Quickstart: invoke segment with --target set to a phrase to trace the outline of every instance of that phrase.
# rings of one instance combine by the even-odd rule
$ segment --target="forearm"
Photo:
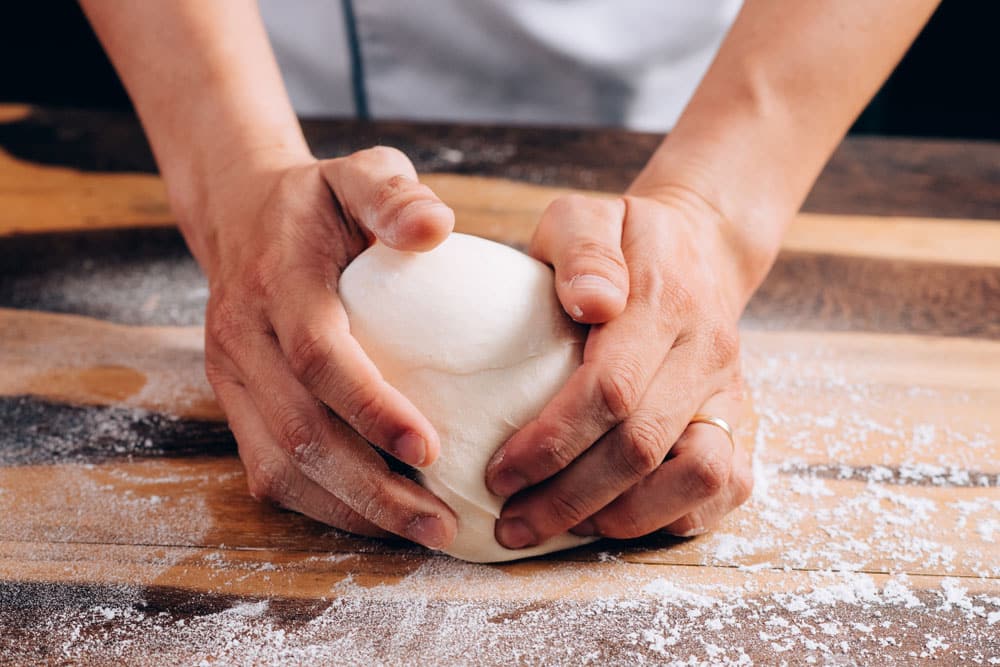
[[[743,281],[743,300],[748,299],[774,260],[784,232],[836,145],[905,51],[937,5],[939,0],[911,0],[876,2],[865,0],[818,0],[811,2],[778,2],[774,0],[747,0],[711,67],[679,121],[632,186],[633,194],[663,193],[703,199],[728,222]]]
[[[265,168],[275,159],[299,159],[309,155],[253,0],[172,0],[168,2],[115,2],[107,0],[80,0],[83,7],[128,90],[144,126],[168,189],[172,206],[196,255],[203,255],[203,230],[193,229],[194,212],[199,210],[220,173],[235,169],[250,171]]]

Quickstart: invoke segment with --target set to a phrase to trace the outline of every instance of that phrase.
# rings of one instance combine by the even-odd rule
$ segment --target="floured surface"
[[[639,566],[612,561],[598,567],[604,588],[580,596],[580,568],[555,565],[528,573],[429,558],[392,583],[358,584],[349,575],[329,585],[326,599],[301,600],[231,595],[225,585],[246,577],[284,579],[286,567],[265,562],[237,568],[213,551],[200,559],[218,568],[220,594],[201,596],[197,604],[179,605],[173,589],[144,590],[127,584],[87,593],[67,586],[26,584],[5,590],[7,609],[27,608],[26,623],[9,623],[0,645],[11,656],[156,664],[164,662],[246,664],[396,664],[418,657],[423,664],[632,664],[699,663],[726,664],[773,663],[776,655],[793,662],[884,664],[889,659],[908,665],[920,659],[997,664],[1000,648],[995,639],[1000,617],[1000,586],[997,582],[831,572],[793,573]],[[338,557],[311,557],[314,570],[338,569]],[[474,589],[492,588],[492,597],[469,598],[469,581]],[[13,614],[0,610],[0,627]],[[43,596],[43,606],[27,597]]]
[[[403,543],[355,538],[249,499],[235,448],[201,373],[201,328],[202,317],[207,288],[175,230],[136,227],[173,223],[155,175],[87,173],[97,165],[138,163],[113,121],[77,127],[70,111],[6,136],[28,152],[1,156],[0,233],[70,229],[75,233],[0,238],[0,303],[23,310],[0,312],[0,649],[0,663],[55,664],[629,664],[827,664],[1000,663],[998,489],[1000,470],[1000,302],[996,222],[927,218],[931,215],[996,218],[995,146],[851,141],[813,194],[836,210],[916,217],[800,216],[745,319],[744,350],[755,414],[739,435],[755,444],[756,497],[711,534],[688,541],[657,535],[630,544],[600,543],[543,559],[498,567],[468,566]],[[654,145],[600,133],[411,127],[375,124],[319,138],[328,156],[377,138],[409,147],[420,171],[446,166],[544,183],[615,189],[626,184]],[[524,247],[544,206],[563,190],[451,175],[427,178],[469,230]],[[62,166],[29,163],[32,151]],[[31,309],[82,314],[94,319],[42,314]]]
[[[694,659],[717,663],[772,662],[776,654],[795,662],[912,662],[919,659],[1000,661],[1000,442],[998,343],[883,335],[745,332],[745,366],[754,412],[738,433],[754,442],[756,496],[711,534],[688,541],[658,535],[628,544],[602,542],[547,559],[498,567],[467,565],[405,544],[358,539],[248,498],[242,468],[222,434],[183,417],[169,419],[175,434],[142,447],[141,433],[170,433],[144,408],[125,408],[113,438],[105,416],[31,454],[9,447],[32,436],[26,431],[3,446],[5,467],[0,467],[0,630],[0,655],[11,655],[151,664],[150,654],[181,662],[391,664],[421,654],[429,664],[451,664],[473,655],[485,663],[560,661],[601,664],[657,664]],[[71,378],[75,363],[90,369],[105,344],[137,350],[125,366],[150,378],[167,367],[198,373],[187,346],[138,354],[151,331],[70,318],[31,349]],[[153,382],[142,394],[149,405],[185,404],[187,382]],[[69,407],[53,403],[41,413],[50,422]],[[121,401],[97,391],[90,402],[113,406]],[[193,433],[204,440],[202,457],[190,444]],[[60,359],[57,349],[91,349]],[[935,359],[947,359],[946,369],[932,374]],[[38,398],[0,398],[4,406]],[[174,339],[197,340],[196,329]]]

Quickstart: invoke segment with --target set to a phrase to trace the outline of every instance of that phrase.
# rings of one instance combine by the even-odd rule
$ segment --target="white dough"
[[[511,248],[481,238],[455,233],[429,253],[402,253],[377,243],[357,257],[341,275],[339,290],[350,320],[351,332],[388,381],[412,401],[439,432],[442,452],[434,464],[421,470],[420,481],[454,510],[460,522],[456,540],[445,552],[471,562],[499,562],[569,548],[591,540],[566,533],[530,549],[508,550],[494,540],[494,524],[504,502],[485,488],[485,469],[493,453],[517,430],[539,414],[546,403],[581,363],[584,331],[565,316],[555,294],[552,271],[547,266]]]

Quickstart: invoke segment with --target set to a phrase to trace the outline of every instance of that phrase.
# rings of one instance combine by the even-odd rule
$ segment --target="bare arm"
[[[220,173],[228,169],[264,169],[283,160],[299,162],[311,157],[290,102],[253,0],[172,0],[168,2],[128,2],[124,0],[80,0],[87,15],[126,86],[144,126],[169,192],[170,200],[194,252],[201,260],[205,247],[199,230],[190,229],[199,210]]]
[[[431,547],[443,547],[452,540],[457,523],[448,506],[414,482],[390,471],[369,442],[413,466],[429,465],[437,455],[440,441],[432,426],[409,401],[387,383],[350,334],[347,318],[335,290],[340,273],[374,236],[396,249],[425,250],[442,241],[454,224],[453,213],[419,182],[411,162],[398,151],[379,147],[334,160],[317,161],[311,156],[291,106],[253,0],[172,0],[168,1],[84,0],[82,4],[135,103],[167,185],[169,197],[189,246],[209,278],[210,295],[206,319],[206,372],[238,442],[251,492],[345,530],[373,535],[390,531]]]
[[[492,491],[510,498],[497,525],[497,540],[510,547],[530,546],[566,530],[621,538],[638,536],[661,528],[684,536],[702,532],[747,498],[753,483],[748,457],[738,442],[733,448],[721,428],[690,423],[697,412],[736,422],[741,414],[737,319],[776,257],[784,231],[837,143],[937,6],[937,0],[808,0],[800,2],[748,0],[681,119],[619,203],[572,197],[555,202],[543,216],[530,251],[556,268],[558,294],[567,312],[591,324],[583,365],[540,415],[506,443],[488,468],[487,481]]]
[[[890,73],[938,5],[940,0],[811,0],[793,3],[776,0],[748,0],[704,79],[676,125],[629,191],[639,194],[667,193],[675,187],[706,200],[733,224],[735,246],[746,249],[744,263],[749,278],[744,295],[747,299],[772,262],[785,230],[825,164],[847,130]]]

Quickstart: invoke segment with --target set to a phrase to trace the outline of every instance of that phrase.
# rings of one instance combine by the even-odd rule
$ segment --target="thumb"
[[[381,242],[392,248],[409,251],[427,251],[440,244],[451,232],[455,223],[454,212],[438,198],[428,186],[419,183],[415,168],[405,154],[395,148],[376,146],[342,158],[324,161],[321,165],[322,172],[347,217],[372,234]]]
[[[629,289],[629,276],[621,245],[625,206],[622,200],[606,200],[578,195],[569,195],[555,200],[543,214],[528,251],[535,257],[552,265],[555,271],[557,295],[565,311],[577,322],[592,324],[607,322],[624,311]]]

